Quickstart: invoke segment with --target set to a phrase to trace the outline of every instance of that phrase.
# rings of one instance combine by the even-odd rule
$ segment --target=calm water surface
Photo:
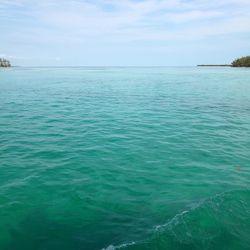
[[[16,68],[0,70],[0,250],[99,250],[126,249],[130,250],[203,249],[249,249],[250,243],[250,69],[216,68],[191,68]]]

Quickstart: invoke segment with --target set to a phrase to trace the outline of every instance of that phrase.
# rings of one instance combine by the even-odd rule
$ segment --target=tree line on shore
[[[237,59],[232,62],[232,67],[250,67],[250,56],[245,56],[247,57],[244,57]]]
[[[9,61],[4,58],[0,58],[0,67],[11,67],[10,61]]]
[[[196,66],[206,66],[219,67],[223,66],[230,67],[250,67],[250,56],[245,56],[247,57],[242,57],[235,60],[230,64],[200,64]]]

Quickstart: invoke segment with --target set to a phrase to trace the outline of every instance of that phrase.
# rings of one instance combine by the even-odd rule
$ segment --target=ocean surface
[[[235,250],[250,249],[250,69],[195,67],[129,68],[13,68],[0,70],[0,250],[112,250],[116,249],[133,250],[201,250],[205,249],[218,250]]]

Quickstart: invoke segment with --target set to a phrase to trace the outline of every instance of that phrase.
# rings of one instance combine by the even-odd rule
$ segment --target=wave
[[[101,249],[104,250],[112,250],[124,248],[129,249],[149,249],[153,250],[166,249],[225,249],[226,244],[233,247],[229,249],[248,249],[250,242],[249,236],[250,234],[250,190],[246,189],[247,190],[233,190],[224,192],[189,205],[189,210],[184,210],[173,217],[163,224],[154,226],[152,229],[151,237],[140,241],[122,244],[117,246],[111,245],[106,248]]]
[[[120,245],[115,246],[111,245],[110,245],[106,248],[101,249],[104,250],[112,250],[124,248],[135,245],[137,243],[135,242],[132,242],[128,243],[124,243]]]

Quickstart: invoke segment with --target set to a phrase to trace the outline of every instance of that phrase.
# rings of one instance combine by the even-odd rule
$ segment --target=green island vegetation
[[[196,65],[200,67],[206,66],[217,67],[250,67],[250,56],[245,56],[247,57],[242,57],[235,60],[230,64],[204,64]]]
[[[245,56],[247,57],[244,57],[237,59],[232,62],[232,67],[250,67],[250,56]]]
[[[0,58],[0,67],[11,67],[10,61],[9,61],[4,58]]]

